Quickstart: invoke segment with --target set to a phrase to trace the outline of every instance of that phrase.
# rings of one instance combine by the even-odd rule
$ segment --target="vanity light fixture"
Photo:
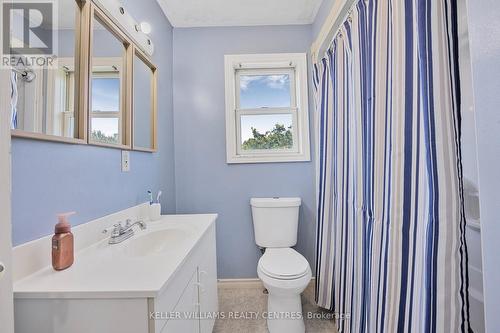
[[[120,28],[131,37],[136,45],[149,56],[153,55],[154,49],[153,43],[146,34],[151,33],[151,25],[147,22],[142,22],[140,23],[133,18],[128,10],[123,4],[123,0],[92,0],[91,2],[105,12],[107,16],[111,17]]]

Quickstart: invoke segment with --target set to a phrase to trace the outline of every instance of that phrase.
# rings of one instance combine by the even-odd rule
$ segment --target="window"
[[[235,163],[282,162],[305,161],[310,161],[307,80],[306,58],[305,54],[265,54],[261,55],[225,55],[226,102],[226,129],[227,163]]]
[[[100,142],[114,144],[120,144],[122,141],[120,136],[122,119],[120,109],[120,79],[118,73],[108,72],[94,72],[92,79],[92,101],[91,120],[90,124],[91,130],[91,139]]]

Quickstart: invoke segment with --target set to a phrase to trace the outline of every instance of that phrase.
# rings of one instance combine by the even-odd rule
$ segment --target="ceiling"
[[[196,27],[219,26],[240,26],[273,25],[308,24],[312,23],[321,4],[322,0],[157,0],[166,16],[174,27]]]

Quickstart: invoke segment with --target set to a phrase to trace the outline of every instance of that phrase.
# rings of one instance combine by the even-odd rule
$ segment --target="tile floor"
[[[218,289],[219,297],[219,310],[226,315],[226,319],[218,319],[215,324],[213,333],[267,333],[266,320],[259,316],[258,319],[252,318],[254,315],[248,313],[261,313],[267,311],[267,295],[263,293],[263,287],[253,283],[248,286],[240,287],[232,287],[227,284],[220,284]],[[318,314],[325,313],[331,315],[328,311],[318,308],[314,303],[314,285],[312,282],[302,295],[303,312],[305,317],[306,333],[320,333],[324,332],[333,333],[337,332],[333,320],[321,319],[307,319],[307,313]],[[246,313],[249,318],[241,318],[237,319],[228,317],[230,312]]]

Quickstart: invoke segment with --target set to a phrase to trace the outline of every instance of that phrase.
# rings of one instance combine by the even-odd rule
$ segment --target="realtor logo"
[[[54,10],[54,4],[50,1],[41,2],[17,1],[4,1],[2,5],[2,66],[18,66],[20,61],[25,66],[43,66],[52,65],[54,50],[54,44],[56,27],[54,26],[56,17]]]

